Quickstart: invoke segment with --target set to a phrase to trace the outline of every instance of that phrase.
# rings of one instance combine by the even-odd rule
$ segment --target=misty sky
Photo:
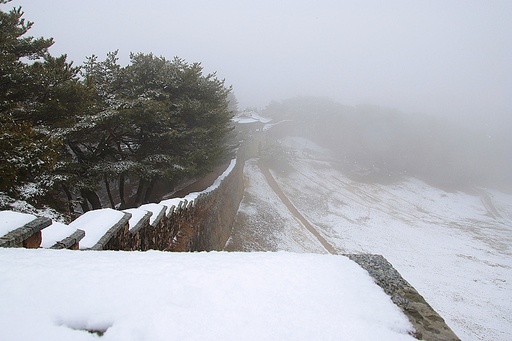
[[[80,1],[58,0],[16,0],[2,7],[5,12],[15,5],[23,7],[26,19],[36,22],[29,35],[55,38],[56,43],[50,52],[54,55],[65,53],[78,65],[94,53],[103,59],[107,52],[119,49],[120,63],[126,65],[130,52],[152,52],[170,59],[177,55],[189,62],[201,62],[206,72],[217,71],[219,78],[225,78],[228,85],[233,85],[241,109],[248,107],[264,108],[270,101],[289,98],[299,95],[326,96],[344,104],[375,104],[394,107],[408,113],[420,112],[457,118],[465,122],[496,123],[499,117],[501,127],[512,127],[512,0],[423,1],[403,0],[380,1],[304,0],[283,1],[203,0],[172,1],[166,0],[96,0]]]

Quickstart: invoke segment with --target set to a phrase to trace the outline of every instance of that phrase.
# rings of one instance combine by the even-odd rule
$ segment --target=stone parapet
[[[406,281],[400,274],[382,255],[364,254],[346,254],[344,255],[358,264],[367,271],[377,284],[390,296],[392,300],[403,312],[407,316],[417,332],[413,336],[419,340],[432,341],[461,341],[449,327],[444,320],[426,301],[416,290],[413,286]]]
[[[227,170],[205,191],[198,193],[192,193],[185,198],[167,200],[160,203],[146,204],[136,209],[130,209],[123,212],[110,209],[103,209],[90,211],[79,217],[68,226],[72,234],[61,240],[64,235],[54,239],[47,247],[54,249],[71,248],[80,240],[80,249],[95,250],[123,250],[127,251],[136,250],[143,251],[152,249],[170,251],[199,251],[222,250],[231,233],[232,224],[243,195],[243,159],[237,161],[233,160]],[[21,228],[13,231],[2,238],[2,245],[9,246],[21,246],[22,241],[33,235],[35,230],[28,224]],[[45,222],[38,229],[51,225],[51,220],[47,218],[40,218],[37,223]],[[141,218],[130,225],[130,219],[132,215],[131,211]],[[41,238],[39,234],[39,244]]]
[[[65,238],[60,241],[57,241],[54,245],[49,248],[52,249],[70,249],[75,250],[79,249],[79,243],[81,239],[85,236],[85,231],[81,230],[82,229],[78,229],[69,236]]]
[[[129,240],[129,226],[128,222],[132,214],[124,212],[124,216],[107,231],[90,250],[122,250],[122,246],[124,245],[126,240]]]
[[[152,212],[140,209],[128,209],[123,211],[132,214],[132,216],[129,221],[129,234],[125,243],[122,247],[122,250],[127,251],[142,251],[143,249],[142,241],[143,235],[150,227],[150,219],[153,213]]]
[[[165,248],[164,244],[168,237],[171,229],[168,223],[168,219],[166,214],[167,210],[167,206],[159,204],[144,204],[138,208],[152,213],[148,226],[140,232],[141,246],[141,250],[145,251],[150,249],[161,250]]]
[[[51,225],[51,219],[44,217],[38,217],[33,220],[27,223],[23,226],[15,229],[6,234],[0,238],[0,247],[15,247],[38,248],[41,242],[41,230]]]
[[[231,233],[232,224],[243,195],[243,162],[239,160],[218,186],[214,190],[202,193],[196,197],[192,202],[181,201],[178,206],[174,208],[168,216],[168,220],[169,226],[172,231],[170,235],[171,239],[166,241],[168,246],[165,250],[182,252],[193,251],[201,251],[222,250]]]

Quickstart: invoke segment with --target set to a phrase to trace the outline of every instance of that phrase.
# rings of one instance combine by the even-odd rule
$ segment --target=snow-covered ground
[[[338,171],[335,163],[329,159],[327,152],[310,141],[300,138],[288,138],[282,141],[282,145],[296,149],[295,157],[285,169],[270,170],[282,190],[298,210],[339,253],[369,253],[382,254],[427,300],[462,340],[512,340],[512,196],[495,191],[480,189],[481,197],[460,192],[450,193],[430,186],[414,178],[407,178],[389,185],[354,182]],[[246,194],[237,215],[234,233],[226,246],[227,250],[259,251],[267,249],[325,253],[326,251],[291,213],[270,188],[259,168],[256,159],[251,159],[245,165]]]
[[[98,336],[85,330],[103,332],[102,340],[238,340],[414,340],[407,332],[411,327],[405,316],[361,268],[343,256],[283,253],[169,253],[153,251],[145,252],[0,249],[0,290],[2,297],[0,308],[1,340],[97,340]]]

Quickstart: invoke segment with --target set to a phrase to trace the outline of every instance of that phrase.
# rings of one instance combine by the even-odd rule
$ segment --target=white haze
[[[248,107],[264,108],[270,101],[302,95],[326,96],[344,104],[375,104],[393,107],[408,113],[419,112],[443,116],[466,123],[496,126],[511,131],[512,124],[512,2],[506,0],[474,1],[332,1],[326,0],[262,1],[208,0],[178,1],[91,0],[86,2],[58,0],[17,0],[2,6],[5,10],[21,4],[27,19],[36,22],[30,34],[34,36],[54,37],[56,42],[51,51],[55,56],[65,53],[78,65],[88,56],[95,54],[103,58],[107,52],[118,49],[122,64],[128,63],[129,52],[149,52],[169,58],[179,56],[190,62],[201,62],[207,72],[217,71],[220,78],[225,78],[228,85],[233,85],[241,109]]]

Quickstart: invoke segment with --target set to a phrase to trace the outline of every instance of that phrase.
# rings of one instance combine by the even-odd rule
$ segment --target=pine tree
[[[139,184],[136,196],[132,198],[131,206],[148,200],[155,185],[159,181],[173,183],[186,177],[200,176],[211,169],[229,149],[225,143],[226,134],[231,130],[230,121],[231,113],[227,108],[227,96],[230,91],[214,74],[203,76],[200,63],[189,64],[177,57],[171,61],[149,54],[131,54],[131,64],[123,68],[117,66],[117,58],[115,52],[108,55],[105,61],[99,62],[95,56],[90,57],[84,67],[84,75],[95,87],[98,93],[97,100],[97,114],[93,116],[98,135],[104,134],[104,138],[109,154],[97,163],[93,169],[102,172],[106,186],[110,180],[118,179],[122,207],[127,204],[122,194],[126,177],[139,178]]]
[[[52,39],[25,37],[24,36],[34,23],[25,21],[20,7],[5,12],[0,9],[0,128],[1,132],[0,141],[0,190],[8,192],[13,195],[19,195],[21,186],[29,184],[48,187],[51,182],[47,176],[55,165],[57,154],[55,150],[58,145],[58,139],[50,136],[44,136],[33,128],[31,123],[19,119],[18,115],[24,111],[28,99],[32,97],[35,85],[33,75],[30,71],[30,67],[21,59],[37,60],[46,55],[48,49],[53,43]],[[0,0],[0,5],[6,5],[10,0]],[[29,195],[31,193],[25,190],[25,194]],[[33,187],[33,192],[38,192]]]
[[[31,36],[23,37],[32,26],[34,22],[28,22],[22,18],[23,13],[20,6],[7,12],[0,9],[0,112],[3,114],[16,107],[19,101],[26,98],[31,79],[30,75],[27,71],[27,65],[22,61],[22,57],[31,60],[36,60],[43,57],[48,52],[48,48],[53,44],[53,38],[47,39],[41,38],[35,39]],[[12,0],[0,0],[0,5],[8,4]]]

